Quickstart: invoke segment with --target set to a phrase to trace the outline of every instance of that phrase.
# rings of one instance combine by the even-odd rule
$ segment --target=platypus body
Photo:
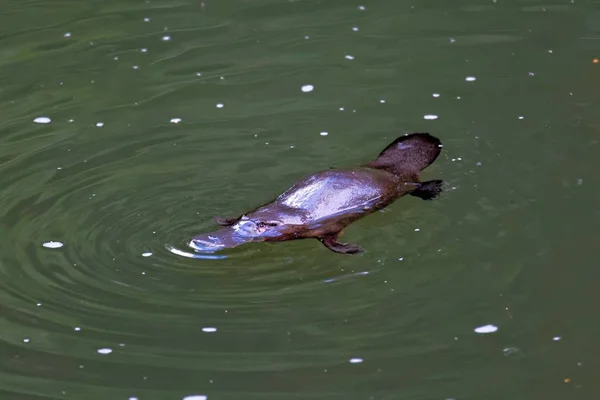
[[[236,247],[247,242],[277,242],[297,239],[316,238],[332,251],[345,254],[354,254],[363,251],[359,246],[337,241],[343,229],[353,222],[387,206],[406,194],[429,200],[436,198],[442,191],[443,180],[420,181],[419,173],[439,157],[442,146],[440,140],[427,133],[413,133],[398,138],[385,148],[374,161],[356,168],[326,170],[308,176],[300,180],[273,201],[235,218],[216,217],[217,223],[225,227],[217,231],[197,236],[191,240],[190,246],[200,252],[209,252]]]

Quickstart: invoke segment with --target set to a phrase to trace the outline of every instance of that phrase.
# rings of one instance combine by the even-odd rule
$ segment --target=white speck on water
[[[529,76],[533,76],[536,74],[533,72],[529,72],[528,74]]]
[[[414,230],[415,232],[419,232],[421,230],[419,228],[415,228]]]
[[[314,90],[314,86],[313,85],[307,84],[308,85],[303,85],[301,88],[302,92],[308,93]]]
[[[115,61],[119,59],[119,58],[120,57],[116,56],[113,58]]]
[[[320,135],[323,136],[327,136],[328,134],[328,132],[320,132]]]
[[[432,97],[433,96],[435,98],[439,98],[440,96],[440,94],[438,93],[433,93]]]
[[[206,400],[209,398],[205,395],[190,395],[185,397],[181,400]]]
[[[38,307],[42,306],[42,303],[37,303],[36,306]]]
[[[355,26],[356,27],[352,27],[352,31],[356,32],[359,31],[359,27]]]
[[[71,32],[66,32],[64,35],[64,37],[71,37]]]
[[[397,260],[402,261],[405,259],[402,257],[401,257]]]
[[[202,331],[208,333],[212,333],[217,331],[217,328],[215,327],[204,327],[203,326]]]
[[[476,164],[476,166],[480,166],[483,164],[480,162],[476,162],[475,166]]]
[[[438,119],[438,116],[433,114],[426,114],[425,116],[424,114],[424,119],[427,120],[434,120]]]
[[[363,5],[359,5],[359,10],[364,11],[366,10],[366,7]]]
[[[548,51],[549,54],[552,54],[553,52],[552,48],[551,50],[550,48]]]
[[[30,341],[30,339],[28,338],[26,338],[24,339],[23,340],[24,343],[29,343]]]
[[[468,76],[464,79],[468,82],[471,82],[476,81],[476,77],[472,76]]]
[[[151,252],[146,252],[142,253],[142,256],[144,257],[148,257],[152,256],[153,253]]]
[[[223,108],[224,106],[224,104],[220,103],[219,103],[215,106],[218,108]]]
[[[518,118],[519,120],[523,120],[524,118],[524,116],[519,116]]]
[[[344,107],[340,107],[339,109],[340,111],[344,111]]]
[[[74,119],[69,119],[68,122],[70,123],[74,122]]]
[[[104,125],[104,123],[102,122],[97,122],[96,125],[96,127],[103,127]]]
[[[52,120],[48,117],[38,117],[34,119],[34,122],[40,124],[49,124],[51,121]]]
[[[149,17],[145,17],[144,20],[144,22],[149,22],[150,20],[150,18]]]
[[[382,104],[386,103],[386,100],[384,99],[380,99],[380,103]]]
[[[101,348],[96,351],[100,354],[106,355],[112,353],[113,350],[109,348]]]
[[[162,37],[162,40],[165,41],[169,41],[171,40],[171,36],[167,35],[166,35]]]
[[[82,330],[81,329],[80,327],[75,327],[74,330],[78,332]]]
[[[498,329],[498,327],[494,325],[489,324],[487,325],[481,326],[474,329],[475,332],[477,333],[481,333],[483,334],[496,332]]]
[[[138,70],[139,68],[139,66],[138,65],[134,65],[132,68],[135,70]]]
[[[364,362],[362,358],[352,358],[348,361],[352,364],[356,364]]]
[[[553,336],[553,341],[560,341],[561,339],[561,337],[559,336],[555,336],[554,338]]]
[[[43,243],[43,247],[48,248],[54,249],[63,247],[65,245],[61,242],[56,241],[51,241]]]
[[[519,350],[518,348],[514,347],[508,347],[503,349],[503,352],[505,356],[509,356],[518,352]]]
[[[144,53],[148,52],[148,49],[146,48],[141,48],[140,51]]]
[[[129,397],[128,400],[140,400],[136,397]]]
[[[583,179],[579,178],[578,180],[577,178],[577,183],[578,185],[582,185],[583,183]]]
[[[305,38],[305,40],[309,40],[310,38],[311,37],[307,35],[303,38]]]
[[[462,98],[460,96],[456,96],[456,99],[459,100]]]
[[[345,59],[350,60],[354,60],[355,57],[351,55],[345,55]]]
[[[456,41],[456,39],[454,38],[449,38],[449,42],[451,43],[455,43]]]
[[[202,75],[201,72],[196,72],[196,76],[200,77]]]
[[[172,118],[170,121],[171,123],[176,124],[180,123],[183,120],[180,118]]]

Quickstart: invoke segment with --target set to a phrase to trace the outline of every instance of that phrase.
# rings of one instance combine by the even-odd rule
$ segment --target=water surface
[[[0,395],[2,399],[184,399],[337,399],[591,399],[600,396],[597,380],[600,325],[595,318],[598,301],[598,149],[600,118],[597,84],[600,71],[600,9],[594,1],[372,1],[361,3],[342,1],[42,1],[6,1],[0,19],[0,205]],[[366,248],[362,255],[344,256],[330,252],[315,240],[245,246],[229,251],[226,259],[191,259],[169,252],[167,245],[183,250],[192,235],[214,229],[214,215],[232,216],[270,200],[303,176],[318,170],[367,162],[399,135],[414,131],[429,131],[445,143],[442,155],[423,178],[443,178],[449,187],[442,197],[431,203],[408,197],[348,228],[343,239]],[[475,333],[476,328],[493,324],[492,333]]]

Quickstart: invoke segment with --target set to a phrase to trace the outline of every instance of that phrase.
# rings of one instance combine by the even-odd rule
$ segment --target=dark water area
[[[361,399],[370,400],[599,399],[600,327],[595,307],[600,303],[598,258],[600,102],[600,2],[579,0],[339,1],[198,0],[190,1],[3,1],[0,27],[0,399],[178,400]],[[266,202],[312,171],[369,162],[396,137],[408,132],[429,132],[443,141],[443,153],[422,178],[446,180],[448,187],[441,197],[428,203],[409,196],[347,228],[344,239],[367,250],[354,257],[332,253],[315,240],[251,244],[227,251],[225,259],[193,259],[182,256],[192,235],[215,229],[214,215],[234,216]]]

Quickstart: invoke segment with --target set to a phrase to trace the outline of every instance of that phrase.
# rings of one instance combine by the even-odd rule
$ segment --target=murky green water
[[[345,1],[21,1],[4,1],[0,18],[0,250],[0,399],[8,399],[228,399],[596,399],[600,395],[599,372],[598,271],[600,74],[600,6],[595,1],[370,1],[359,4]],[[245,246],[231,251],[226,260],[193,260],[168,252],[166,244],[185,251],[190,236],[214,228],[213,215],[234,215],[270,200],[300,177],[320,169],[367,162],[396,137],[410,131],[428,131],[442,139],[445,151],[424,177],[446,179],[450,189],[433,203],[408,197],[348,228],[344,238],[367,249],[361,256],[334,255],[315,240]],[[498,331],[479,335],[475,328],[492,324]]]

